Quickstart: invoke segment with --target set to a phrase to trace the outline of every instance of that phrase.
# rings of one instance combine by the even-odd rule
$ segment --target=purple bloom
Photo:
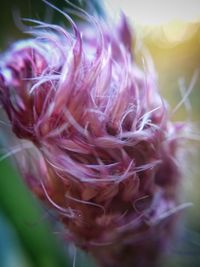
[[[0,77],[0,100],[12,125],[13,131],[18,138],[31,141],[34,147],[27,157],[18,160],[24,177],[34,193],[58,212],[60,219],[66,227],[66,236],[78,246],[86,250],[94,256],[99,264],[105,267],[130,266],[140,267],[155,266],[160,254],[171,239],[175,228],[177,217],[176,211],[180,208],[178,201],[178,189],[180,173],[176,160],[179,145],[177,140],[178,132],[183,129],[169,120],[167,105],[157,90],[155,73],[148,65],[145,72],[136,64],[131,49],[132,35],[126,20],[123,15],[118,26],[94,20],[92,26],[84,25],[79,28],[72,22],[73,32],[68,31],[61,27],[38,22],[35,33],[37,38],[16,43],[1,60]]]

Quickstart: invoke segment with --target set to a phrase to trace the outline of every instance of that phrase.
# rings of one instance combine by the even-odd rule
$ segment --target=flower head
[[[176,136],[181,127],[169,120],[167,105],[160,95],[156,85],[156,76],[152,69],[148,68],[144,71],[136,64],[131,49],[132,36],[126,19],[123,15],[119,25],[111,25],[92,19],[92,26],[84,25],[79,27],[71,20],[73,33],[59,26],[38,22],[35,33],[37,38],[16,43],[1,60],[0,77],[0,100],[12,125],[13,131],[18,138],[31,141],[34,147],[28,155],[19,160],[23,175],[33,192],[40,198],[58,211],[59,217],[66,227],[67,235],[77,245],[87,250],[104,266],[154,266],[160,252],[166,245],[172,234],[176,217],[175,213],[178,202],[177,191],[180,174],[176,161],[178,145]]]

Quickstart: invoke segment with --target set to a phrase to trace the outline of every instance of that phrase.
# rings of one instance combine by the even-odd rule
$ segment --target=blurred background
[[[199,175],[200,169],[199,165],[200,159],[199,145],[200,105],[200,79],[197,74],[200,69],[200,0],[170,0],[166,1],[122,0],[106,0],[106,8],[111,9],[114,17],[121,8],[128,17],[133,29],[135,38],[134,43],[136,54],[139,58],[143,52],[150,54],[153,59],[158,75],[158,82],[161,93],[168,101],[175,112],[171,114],[173,120],[186,120],[193,124],[194,128],[188,148],[190,155],[183,184],[184,200],[194,203],[192,207],[185,211],[185,221],[183,225],[184,230],[179,242],[172,248],[172,255],[168,258],[163,260],[163,267],[200,267],[200,197],[199,190],[200,186]],[[59,225],[57,233],[50,223],[55,224],[53,214],[40,205],[26,188],[12,164],[13,157],[6,158],[7,152],[2,129],[6,127],[1,120],[0,125],[0,245],[0,267],[62,267],[73,266],[76,258],[76,267],[94,266],[93,262],[83,253],[65,245],[59,234]],[[21,31],[20,17],[33,18],[45,21],[63,24],[63,18],[40,0],[1,0],[0,31],[0,54],[15,41],[28,36]],[[101,8],[102,1],[94,0],[70,0],[75,4],[103,16],[103,12]],[[50,1],[62,10],[68,4],[63,0]],[[185,101],[182,100],[187,93],[193,81],[193,88]],[[177,103],[184,103],[177,109]]]

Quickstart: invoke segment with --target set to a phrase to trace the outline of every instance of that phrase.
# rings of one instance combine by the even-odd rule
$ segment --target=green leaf
[[[31,194],[25,187],[17,173],[7,160],[0,162],[0,207],[12,223],[16,229],[20,237],[22,243],[27,252],[34,262],[36,267],[66,267],[71,265],[65,256],[62,249],[59,248],[60,244],[56,240],[51,232],[50,228],[46,220],[41,220],[42,214],[38,204]]]

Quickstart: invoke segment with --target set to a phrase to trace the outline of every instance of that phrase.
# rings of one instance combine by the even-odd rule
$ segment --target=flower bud
[[[73,33],[59,26],[38,22],[37,38],[17,43],[2,57],[0,71],[0,101],[12,125],[12,129],[17,138],[32,142],[33,150],[19,161],[24,178],[34,193],[44,202],[58,212],[58,217],[66,227],[66,237],[95,257],[100,265],[106,267],[128,266],[143,267],[155,266],[160,255],[172,238],[177,218],[176,212],[179,206],[178,193],[180,173],[177,163],[178,142],[177,138],[180,127],[169,119],[168,106],[158,92],[155,73],[149,65],[144,72],[136,63],[131,49],[132,34],[126,19],[123,15],[119,25],[113,25],[94,20],[91,24],[78,27],[72,22]]]

